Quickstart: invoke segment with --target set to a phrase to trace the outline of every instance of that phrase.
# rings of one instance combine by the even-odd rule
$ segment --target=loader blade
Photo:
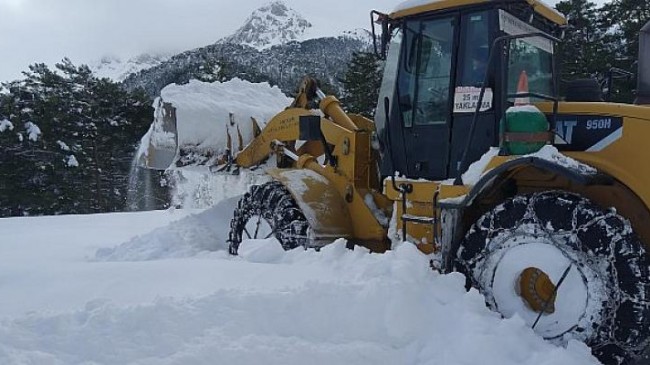
[[[148,133],[146,152],[140,154],[138,162],[140,166],[150,169],[157,170],[165,170],[171,166],[176,160],[178,153],[178,135],[176,115],[176,110],[171,103],[163,103],[161,108],[162,112],[156,117]]]
[[[145,159],[145,163],[140,165],[153,170],[166,170],[172,165],[176,158],[176,151],[174,150],[157,148],[150,145],[148,151],[148,155]]]

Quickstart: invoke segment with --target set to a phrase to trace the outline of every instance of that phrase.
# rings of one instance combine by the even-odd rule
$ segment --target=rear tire
[[[503,295],[514,276],[507,273],[513,273],[525,266],[545,267],[555,271],[556,278],[552,283],[557,284],[557,272],[558,260],[547,257],[559,258],[573,270],[574,283],[564,288],[565,292],[574,285],[579,290],[572,290],[562,299],[562,290],[558,289],[557,301],[564,303],[585,303],[584,307],[566,304],[572,315],[563,316],[560,308],[556,317],[548,316],[549,327],[543,330],[539,326],[534,330],[555,343],[565,343],[568,337],[583,341],[591,347],[594,354],[605,364],[632,364],[647,347],[650,340],[650,264],[644,246],[627,222],[613,210],[604,210],[579,195],[563,192],[543,192],[511,198],[484,215],[474,223],[463,240],[455,258],[455,269],[466,274],[469,284],[483,293],[490,308],[507,315],[498,307],[522,309],[517,312],[530,324],[537,314],[516,301],[522,297]],[[545,251],[554,254],[546,256]]]
[[[277,239],[286,251],[301,246],[307,247],[309,240],[309,225],[304,215],[290,192],[280,183],[276,181],[272,181],[265,184],[252,186],[249,192],[245,194],[239,202],[230,225],[231,228],[228,241],[230,254],[237,255],[240,244],[245,239],[263,239],[273,237]],[[269,229],[260,231],[260,226]]]

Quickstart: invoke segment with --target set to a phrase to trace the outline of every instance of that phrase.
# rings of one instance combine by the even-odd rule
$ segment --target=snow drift
[[[504,319],[485,308],[484,299],[477,291],[466,292],[462,274],[440,275],[428,268],[429,258],[407,243],[386,254],[371,254],[360,247],[350,252],[341,240],[317,252],[300,249],[284,253],[272,240],[244,241],[238,258],[228,256],[219,242],[227,235],[226,201],[217,208],[192,216],[183,211],[9,219],[0,220],[0,229],[4,235],[0,250],[0,284],[3,294],[0,303],[0,364],[300,364],[487,364],[574,365],[598,364],[585,345],[572,341],[565,349],[543,341],[519,318]],[[172,231],[169,240],[161,238]]]

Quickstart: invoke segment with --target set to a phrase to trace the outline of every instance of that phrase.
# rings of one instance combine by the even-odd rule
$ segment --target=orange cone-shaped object
[[[517,90],[517,94],[524,94],[529,93],[528,79],[527,74],[525,70],[523,70],[520,75],[518,82]],[[530,104],[530,97],[516,97],[514,104],[515,106],[526,105]]]

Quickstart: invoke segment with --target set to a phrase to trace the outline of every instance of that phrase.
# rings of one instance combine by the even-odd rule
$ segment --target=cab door
[[[467,155],[467,162],[477,161],[491,146],[498,146],[498,127],[497,116],[500,111],[495,109],[495,81],[494,72],[490,72],[488,60],[493,34],[490,30],[494,28],[494,10],[485,10],[462,12],[460,19],[461,29],[460,34],[459,61],[456,68],[456,81],[454,90],[451,129],[451,141],[448,172],[450,178],[455,177],[465,172],[461,170],[461,161],[469,139],[471,139]],[[480,96],[480,90],[485,85],[485,91],[476,120],[474,135],[470,137],[469,133]],[[499,61],[495,58],[493,62]]]
[[[402,52],[396,94],[402,129],[406,171],[399,171],[409,177],[434,180],[447,178],[447,173],[449,161],[451,124],[451,94],[453,82],[453,71],[456,60],[458,32],[458,15],[452,15],[440,18],[407,20],[404,25]]]

